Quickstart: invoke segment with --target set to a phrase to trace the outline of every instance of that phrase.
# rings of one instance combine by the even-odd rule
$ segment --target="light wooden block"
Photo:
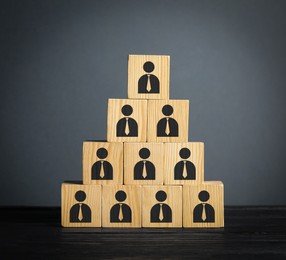
[[[165,227],[169,228],[174,227],[182,227],[182,186],[154,186],[142,186],[142,227]]]
[[[188,134],[189,112],[189,100],[148,100],[148,133],[147,138],[148,142],[188,142]]]
[[[91,141],[83,142],[83,158],[82,162],[83,166],[83,184],[123,184],[123,143],[115,143],[103,142]]]
[[[107,132],[107,140],[110,142],[146,142],[147,122],[147,100],[116,99],[108,99],[108,109]]]
[[[128,98],[145,99],[169,99],[169,93],[170,71],[170,56],[148,55],[128,55]]]
[[[208,181],[200,184],[187,185],[183,186],[183,226],[186,227],[206,228],[217,227],[224,227],[224,187],[222,182],[218,181]]]
[[[124,184],[139,184],[146,185],[150,184],[163,185],[163,162],[164,154],[163,143],[124,143]]]
[[[141,227],[141,186],[121,185],[103,185],[102,188],[102,226],[105,227],[120,227],[118,228],[127,227],[133,228],[137,227]]]
[[[181,184],[193,184],[200,183],[204,181],[204,143],[200,142],[189,142],[187,143],[164,143],[164,150],[165,151],[164,158],[164,184],[170,185]]]
[[[62,184],[61,189],[61,225],[64,227],[101,227],[101,185],[84,185],[80,182],[67,182]]]

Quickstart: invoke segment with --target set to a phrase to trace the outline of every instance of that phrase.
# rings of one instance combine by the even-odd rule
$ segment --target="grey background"
[[[0,1],[0,74],[0,113],[1,117],[0,152],[1,173],[0,180],[0,205],[60,206],[60,184],[66,180],[81,180],[82,141],[89,139],[106,139],[107,98],[127,98],[127,54],[158,54],[171,56],[170,99],[190,99],[189,141],[205,141],[205,180],[222,180],[225,185],[225,205],[280,205],[286,203],[285,178],[286,105],[285,101],[286,63],[286,1],[255,1],[251,0],[233,1],[223,0],[211,1],[168,0],[160,1],[62,1]]]

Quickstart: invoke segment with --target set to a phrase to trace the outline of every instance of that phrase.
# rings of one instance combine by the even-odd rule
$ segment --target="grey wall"
[[[60,206],[60,184],[66,180],[81,180],[82,142],[87,139],[106,139],[107,98],[127,98],[127,54],[163,54],[171,56],[171,74],[170,99],[190,99],[190,117],[189,140],[205,142],[205,180],[222,180],[225,185],[225,205],[253,205],[286,204],[285,176],[286,106],[286,34],[286,1],[255,1],[251,0],[231,1],[226,0],[206,1],[173,0],[147,1],[55,1],[19,1],[0,1],[0,84],[1,88],[0,103],[1,126],[0,143],[1,176],[0,205],[15,205]]]

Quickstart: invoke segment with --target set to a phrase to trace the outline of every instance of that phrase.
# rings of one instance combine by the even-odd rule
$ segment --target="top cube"
[[[128,55],[128,98],[143,99],[169,99],[169,93],[170,71],[170,56],[148,55]]]

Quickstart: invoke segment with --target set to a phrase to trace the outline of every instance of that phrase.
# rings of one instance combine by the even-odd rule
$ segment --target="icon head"
[[[141,150],[140,148],[139,154],[140,158],[145,159],[147,159],[150,155],[150,150],[147,148],[142,148]]]
[[[167,196],[166,192],[161,190],[156,193],[156,197],[157,201],[162,202],[166,200]]]
[[[162,109],[162,112],[165,116],[169,116],[173,114],[173,107],[170,105],[164,105]]]
[[[115,196],[116,200],[120,202],[121,202],[125,201],[127,196],[125,192],[121,190],[119,191],[115,194]]]
[[[124,105],[121,110],[123,115],[128,116],[132,114],[133,110],[133,108],[129,105]]]
[[[154,66],[155,67],[153,63],[149,61],[148,61],[144,63],[143,68],[145,72],[150,73],[154,70]]]
[[[86,198],[86,193],[84,191],[80,190],[76,192],[75,195],[75,199],[79,202],[83,202]]]
[[[205,190],[204,190],[200,192],[198,196],[199,200],[203,202],[207,202],[208,201],[210,196],[208,192]]]
[[[97,157],[100,159],[105,159],[108,155],[108,151],[104,148],[99,148],[97,151]]]
[[[190,157],[191,153],[189,149],[187,148],[182,148],[179,153],[179,154],[182,159],[188,159]]]

